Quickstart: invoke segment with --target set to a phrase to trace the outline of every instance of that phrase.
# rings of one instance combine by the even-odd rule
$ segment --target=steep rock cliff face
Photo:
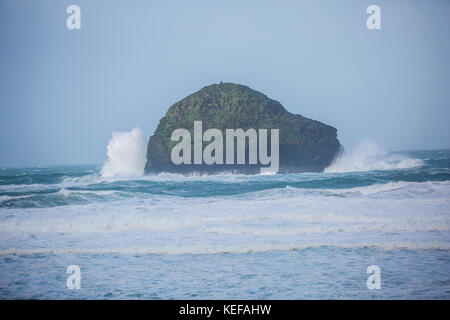
[[[171,159],[171,151],[178,141],[171,141],[171,135],[175,129],[183,128],[188,130],[193,138],[194,121],[202,121],[203,132],[211,128],[216,128],[222,131],[224,144],[223,154],[225,158],[225,130],[241,128],[245,130],[250,128],[257,129],[279,129],[279,172],[294,172],[321,171],[331,163],[341,149],[337,136],[336,129],[321,122],[290,113],[277,101],[271,99],[259,92],[242,85],[230,83],[220,83],[205,87],[171,106],[164,117],[160,121],[154,135],[150,137],[147,152],[147,162],[145,168],[146,173],[170,172],[179,173],[215,173],[224,171],[242,173],[259,173],[261,164],[216,164],[187,164],[175,165]],[[248,141],[246,147],[248,152]],[[207,141],[202,144],[207,145]]]

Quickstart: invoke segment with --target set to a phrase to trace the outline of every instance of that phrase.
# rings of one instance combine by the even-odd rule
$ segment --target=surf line
[[[235,148],[237,152],[236,160],[237,164],[245,164],[246,160],[246,139],[248,139],[249,160],[249,164],[254,164],[269,165],[269,167],[261,167],[261,173],[278,172],[279,166],[279,129],[270,129],[271,142],[270,143],[270,157],[268,153],[267,129],[259,129],[258,132],[252,128],[246,130],[240,129],[226,129],[225,137],[226,141],[226,149],[225,164],[230,165],[235,165]],[[219,164],[224,164],[223,147],[223,134],[221,130],[213,128],[206,130],[203,134],[202,121],[194,121],[193,137],[194,159],[193,164],[200,165],[204,163],[208,165]],[[192,164],[191,147],[192,143],[191,134],[187,129],[180,128],[173,131],[171,137],[171,141],[180,142],[172,147],[171,156],[171,160],[175,165],[188,164]],[[203,150],[203,142],[210,142]],[[237,149],[234,142],[237,141]]]

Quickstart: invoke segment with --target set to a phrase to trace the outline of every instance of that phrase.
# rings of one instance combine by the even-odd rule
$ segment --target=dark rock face
[[[145,172],[150,173],[168,172],[177,173],[207,173],[230,172],[251,174],[260,172],[261,164],[232,164],[185,164],[175,165],[171,159],[172,147],[179,142],[171,141],[172,132],[176,129],[183,128],[188,130],[193,138],[194,121],[202,121],[203,132],[212,127],[221,130],[224,136],[224,158],[225,156],[225,130],[241,128],[245,130],[250,128],[257,129],[279,129],[279,172],[304,172],[311,171],[320,172],[332,162],[342,148],[337,138],[336,129],[321,122],[290,113],[277,101],[271,99],[259,92],[242,85],[230,83],[220,83],[205,87],[171,106],[164,117],[160,121],[155,133],[149,139]],[[248,156],[248,141],[246,141],[247,155]],[[204,147],[210,142],[203,142]]]

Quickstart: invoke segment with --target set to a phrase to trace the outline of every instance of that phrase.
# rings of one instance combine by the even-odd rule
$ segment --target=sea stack
[[[278,173],[297,172],[320,172],[333,161],[342,148],[337,137],[337,130],[333,127],[318,121],[288,112],[279,102],[271,99],[262,93],[243,85],[231,83],[221,83],[207,86],[176,103],[169,108],[166,114],[160,121],[154,135],[150,137],[147,152],[146,173],[156,173],[165,172],[187,174],[197,173],[202,174],[211,174],[225,172],[252,174],[260,173],[265,164],[251,162],[249,154],[253,149],[249,144],[250,139],[245,139],[245,164],[236,160],[236,145],[234,155],[235,161],[231,164],[227,164],[226,155],[225,133],[227,129],[243,129],[246,133],[250,128],[257,132],[265,128],[269,132],[267,151],[271,153],[271,129],[277,129],[279,148],[279,164]],[[203,133],[209,129],[219,129],[223,134],[223,159],[220,163],[208,164],[204,162],[175,164],[171,156],[172,150],[178,142],[174,140],[172,135],[176,129],[185,129],[194,137],[194,121],[197,127],[201,123]],[[198,140],[196,147],[192,138],[192,144],[189,148],[192,154],[189,158],[194,160],[194,150],[199,151]],[[208,145],[209,141],[200,141],[201,147]]]

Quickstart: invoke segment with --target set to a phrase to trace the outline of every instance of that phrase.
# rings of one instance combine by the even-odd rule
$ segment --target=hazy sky
[[[170,105],[207,85],[221,81],[245,84],[281,102],[288,110],[337,127],[339,140],[348,149],[362,139],[369,139],[389,150],[450,148],[450,1],[376,0],[247,1],[243,0],[168,1],[54,0],[0,0],[0,166],[22,166],[56,164],[101,163],[106,157],[106,146],[113,131],[129,130],[138,125],[149,138]],[[81,7],[81,30],[67,30],[66,25],[66,9],[71,3]],[[366,26],[366,9],[371,3],[381,7],[381,30],[368,30]]]

